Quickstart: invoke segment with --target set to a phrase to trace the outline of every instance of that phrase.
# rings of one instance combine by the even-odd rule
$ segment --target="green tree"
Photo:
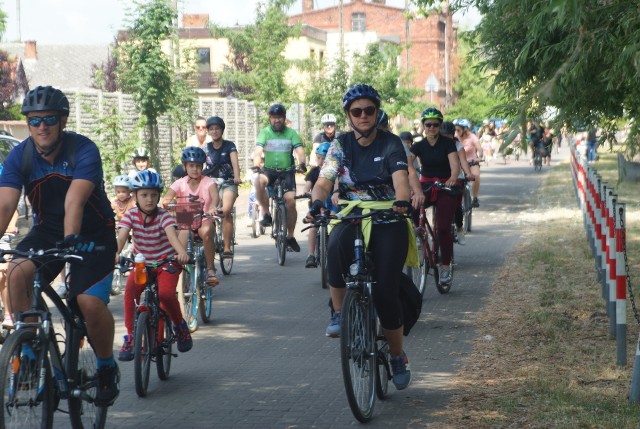
[[[265,107],[270,103],[277,101],[286,104],[290,103],[296,99],[295,91],[286,83],[285,74],[292,64],[282,55],[290,38],[299,36],[300,26],[289,26],[286,12],[296,0],[267,0],[258,2],[256,10],[256,23],[240,29],[224,29],[216,26],[212,30],[212,36],[229,39],[230,51],[229,61],[232,65],[231,69],[220,73],[219,78],[224,94],[254,101],[259,105]]]

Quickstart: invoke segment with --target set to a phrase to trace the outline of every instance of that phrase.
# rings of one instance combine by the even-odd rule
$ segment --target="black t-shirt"
[[[320,171],[320,168],[317,166],[310,169],[310,170],[305,177],[305,181],[310,182],[311,182],[311,188],[312,190],[315,185],[315,184],[318,179]]]
[[[410,151],[420,160],[421,166],[421,176],[429,178],[449,178],[451,175],[451,170],[448,155],[456,151],[455,141],[451,138],[439,135],[433,147],[426,138],[412,145]]]
[[[318,133],[314,138],[312,143],[316,143],[331,142],[338,138],[342,133],[341,131],[337,130],[336,130],[333,137],[329,137],[323,132]]]
[[[205,148],[206,158],[206,165],[203,174],[214,178],[219,178],[227,180],[234,178],[234,174],[230,154],[237,151],[236,145],[231,141],[223,140],[221,147],[217,149],[213,146],[213,142],[208,142]]]

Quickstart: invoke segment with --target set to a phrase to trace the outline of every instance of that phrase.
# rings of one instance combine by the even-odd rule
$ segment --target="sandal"
[[[218,285],[219,284],[219,280],[216,275],[216,270],[212,268],[209,268],[208,271],[206,281],[207,285],[210,286],[214,287]]]

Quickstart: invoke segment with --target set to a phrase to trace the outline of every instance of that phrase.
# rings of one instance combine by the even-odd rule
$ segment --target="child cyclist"
[[[163,187],[162,180],[158,174],[148,170],[139,172],[129,183],[136,198],[136,207],[126,212],[119,224],[117,240],[118,246],[116,256],[121,252],[131,230],[134,238],[134,253],[144,255],[146,262],[159,261],[168,256],[175,254],[180,265],[190,262],[185,247],[179,239],[174,219],[166,210],[159,208],[158,204]],[[177,347],[180,352],[188,352],[192,347],[192,339],[186,323],[183,318],[176,292],[181,267],[173,267],[178,269],[171,271],[160,268],[157,272],[158,295],[162,306],[169,314],[177,340]],[[133,361],[133,326],[135,310],[135,301],[138,301],[145,286],[135,286],[134,281],[135,276],[131,275],[128,279],[125,290],[124,299],[125,312],[124,317],[127,334],[119,354],[119,361]]]
[[[203,168],[206,158],[204,150],[194,146],[188,146],[182,152],[181,159],[187,175],[177,180],[171,185],[163,199],[162,205],[165,207],[178,196],[178,202],[187,200],[182,197],[192,197],[187,201],[202,201],[205,213],[215,214],[219,203],[218,187],[215,180],[202,174]],[[197,231],[203,242],[204,252],[208,268],[206,281],[209,286],[217,286],[219,281],[216,275],[215,264],[215,252],[213,240],[214,224],[210,219],[203,219],[201,227]],[[189,231],[183,230],[180,235],[181,242],[186,243]]]
[[[135,206],[135,202],[131,195],[131,191],[129,185],[129,177],[126,175],[120,175],[115,177],[112,183],[115,193],[115,198],[111,201],[111,206],[115,213],[116,221],[119,222],[127,211]]]
[[[132,163],[134,168],[129,171],[128,175],[130,180],[134,178],[138,171],[142,171],[149,170],[156,173],[156,169],[150,168],[150,157],[149,152],[146,148],[142,147],[138,147],[133,151],[132,155]]]

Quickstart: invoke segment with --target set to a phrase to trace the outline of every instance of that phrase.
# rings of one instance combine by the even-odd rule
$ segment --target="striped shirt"
[[[143,220],[143,216],[138,207],[134,207],[126,212],[122,219],[120,220],[119,227],[133,231],[134,254],[142,253],[145,256],[146,262],[153,262],[160,261],[164,258],[170,256],[175,255],[175,251],[169,241],[165,229],[172,227],[176,227],[175,219],[165,210],[159,207],[157,215],[147,219],[146,225]]]

